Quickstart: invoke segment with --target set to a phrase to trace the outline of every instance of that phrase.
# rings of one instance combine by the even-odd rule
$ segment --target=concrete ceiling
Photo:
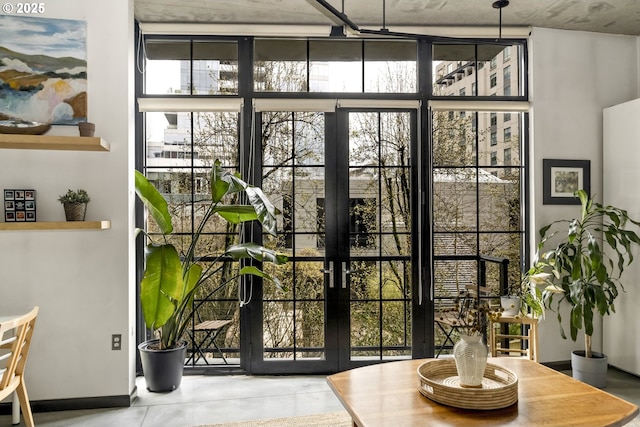
[[[334,24],[331,20],[312,5],[313,0],[134,0],[135,19],[141,22],[150,23],[154,22],[232,24]],[[528,26],[618,34],[640,35],[640,0],[510,0],[510,5],[503,9],[502,20],[504,26]],[[499,11],[491,6],[494,0],[386,0],[385,22],[387,27],[400,26],[498,26]],[[383,20],[383,0],[327,0],[333,7],[344,12],[359,28],[381,29]]]

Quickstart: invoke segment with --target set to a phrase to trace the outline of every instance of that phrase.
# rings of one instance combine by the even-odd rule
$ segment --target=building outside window
[[[503,153],[504,163],[505,166],[510,166],[511,164],[511,148],[505,148]]]
[[[503,62],[505,62],[509,60],[510,59],[511,51],[511,46],[506,46],[504,50],[503,51]]]
[[[504,134],[503,134],[505,143],[506,142],[511,141],[511,127],[508,127],[504,129]]]

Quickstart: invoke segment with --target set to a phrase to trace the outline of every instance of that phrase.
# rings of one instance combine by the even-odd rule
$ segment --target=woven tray
[[[491,363],[487,363],[481,388],[464,388],[460,386],[454,359],[429,360],[418,367],[418,375],[420,380],[419,389],[420,393],[433,401],[450,406],[467,409],[489,410],[503,408],[514,404],[518,399],[518,379],[515,373],[509,370]]]

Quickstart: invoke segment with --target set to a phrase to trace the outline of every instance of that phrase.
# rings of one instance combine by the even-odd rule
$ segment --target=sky
[[[59,58],[69,56],[86,61],[86,21],[19,16],[0,15],[0,46],[25,54],[41,54]]]

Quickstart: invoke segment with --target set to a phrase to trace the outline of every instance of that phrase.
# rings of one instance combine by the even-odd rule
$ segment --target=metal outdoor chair
[[[484,287],[478,287],[471,285],[465,287],[466,291],[465,296],[460,303],[460,307],[458,311],[450,311],[436,312],[435,314],[434,321],[444,335],[444,339],[439,347],[435,356],[436,358],[440,356],[441,353],[449,344],[452,348],[455,344],[452,337],[453,333],[464,326],[464,322],[462,322],[461,317],[466,308],[472,301],[470,300],[477,296],[476,294],[479,290],[481,296],[487,295],[488,289]]]
[[[216,342],[218,336],[225,326],[233,322],[231,320],[206,320],[195,325],[192,332],[192,340],[194,348],[193,352],[187,361],[187,365],[192,361],[194,365],[201,357],[207,365],[209,364],[204,354],[206,350],[212,347],[220,354],[225,364],[228,363],[223,353]],[[197,332],[203,332],[204,336],[201,340],[197,340]]]

